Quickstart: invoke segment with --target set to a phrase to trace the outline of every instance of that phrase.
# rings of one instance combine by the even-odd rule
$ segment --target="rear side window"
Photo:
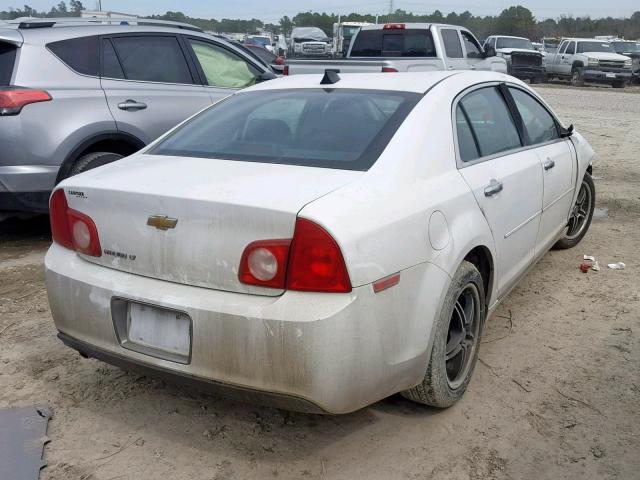
[[[568,54],[575,54],[575,42],[570,42],[567,47],[565,53]]]
[[[97,36],[76,38],[50,43],[46,47],[69,67],[75,71],[85,75],[98,76],[100,63],[99,56],[99,41]]]
[[[430,30],[414,29],[407,29],[387,30],[377,29],[375,30],[361,30],[355,37],[350,56],[357,57],[436,57],[435,47]]]
[[[458,34],[458,31],[453,29],[442,29],[441,33],[444,45],[446,56],[449,58],[463,58],[462,46],[461,45]]]
[[[15,61],[17,48],[11,44],[2,42],[0,42],[0,85],[8,85],[10,84]]]
[[[367,171],[375,162],[408,114],[422,97],[414,93],[388,91],[337,89],[330,91],[323,89],[296,89],[259,91],[233,95],[209,108],[173,132],[150,152],[154,154],[332,168]]]
[[[204,73],[208,85],[227,88],[244,88],[256,83],[257,78],[259,74],[258,70],[249,64],[241,57],[221,47],[205,42],[189,40],[198,61]]]
[[[102,76],[108,78],[121,79],[125,78],[123,70],[114,48],[110,39],[104,39],[102,42],[103,67],[102,72]]]
[[[519,135],[505,100],[495,87],[486,87],[474,91],[463,97],[460,103],[477,141],[480,156],[487,156],[521,147],[521,143]]]
[[[465,113],[460,104],[458,104],[456,111],[456,123],[458,146],[460,157],[463,162],[471,161],[480,157],[479,151],[470,126],[469,121]]]
[[[509,90],[513,98],[524,125],[530,144],[536,144],[543,143],[557,139],[559,136],[555,120],[549,112],[535,99],[530,95],[518,89],[509,87]]]
[[[112,38],[113,45],[126,79],[133,80],[167,83],[188,84],[193,83],[186,59],[176,37],[172,36],[129,36]]]

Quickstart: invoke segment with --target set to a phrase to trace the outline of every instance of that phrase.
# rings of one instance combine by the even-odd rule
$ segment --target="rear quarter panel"
[[[97,133],[116,131],[116,125],[107,107],[106,101],[98,78],[77,74],[41,45],[36,45],[26,42],[20,50],[19,62],[14,81],[15,85],[45,90],[52,96],[52,101],[27,105],[17,117],[6,117],[12,119],[11,131],[7,132],[4,128],[0,129],[0,137],[11,134],[11,142],[3,142],[3,148],[7,149],[1,156],[10,158],[14,165],[60,165],[71,151],[86,139]]]

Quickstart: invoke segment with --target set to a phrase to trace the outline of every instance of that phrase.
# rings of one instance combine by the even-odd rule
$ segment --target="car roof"
[[[385,25],[404,25],[406,29],[429,29],[432,27],[446,27],[458,29],[459,28],[464,29],[466,28],[456,25],[440,23],[421,23],[399,22],[388,22],[385,23],[361,26],[361,30],[377,30],[384,29]]]
[[[98,35],[133,33],[156,33],[183,34],[211,38],[213,36],[200,31],[182,29],[174,27],[158,25],[127,25],[105,24],[63,24],[51,27],[29,28],[18,28],[18,25],[14,23],[0,24],[0,30],[7,30],[18,31],[26,41],[47,43],[52,41],[89,36]]]
[[[469,85],[474,84],[474,79],[481,82],[496,81],[504,81],[510,77],[497,72],[445,71],[432,71],[430,72],[381,73],[359,73],[339,74],[340,80],[334,84],[324,85],[320,83],[324,75],[301,75],[287,76],[261,83],[243,90],[242,92],[289,89],[303,89],[312,88],[396,91],[424,94],[435,85],[453,76],[469,74]]]
[[[492,35],[488,38],[494,37],[497,38],[507,38],[522,39],[529,40],[528,38],[524,37],[517,36],[503,35]]]

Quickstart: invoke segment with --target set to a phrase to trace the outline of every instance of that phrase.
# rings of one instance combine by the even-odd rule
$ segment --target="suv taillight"
[[[297,217],[293,240],[264,240],[251,243],[246,247],[241,259],[239,271],[239,278],[241,282],[252,285],[300,291],[346,293],[352,290],[347,268],[339,246],[327,231],[314,222]]]
[[[46,91],[38,90],[15,88],[4,89],[0,89],[0,116],[16,115],[19,114],[23,107],[29,104],[50,101],[53,99]]]
[[[58,189],[51,196],[49,208],[52,236],[55,242],[65,247],[90,256],[101,257],[101,248],[96,225],[90,217],[69,207],[63,189]]]

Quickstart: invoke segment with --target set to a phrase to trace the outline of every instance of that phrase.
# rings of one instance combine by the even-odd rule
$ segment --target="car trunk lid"
[[[165,156],[138,155],[66,180],[63,184],[69,206],[90,216],[96,224],[102,249],[102,257],[83,256],[86,260],[119,270],[178,283],[234,292],[274,295],[282,294],[281,290],[245,285],[238,280],[238,269],[243,251],[249,243],[262,239],[292,239],[297,214],[304,205],[360,177],[363,172],[275,164]]]

